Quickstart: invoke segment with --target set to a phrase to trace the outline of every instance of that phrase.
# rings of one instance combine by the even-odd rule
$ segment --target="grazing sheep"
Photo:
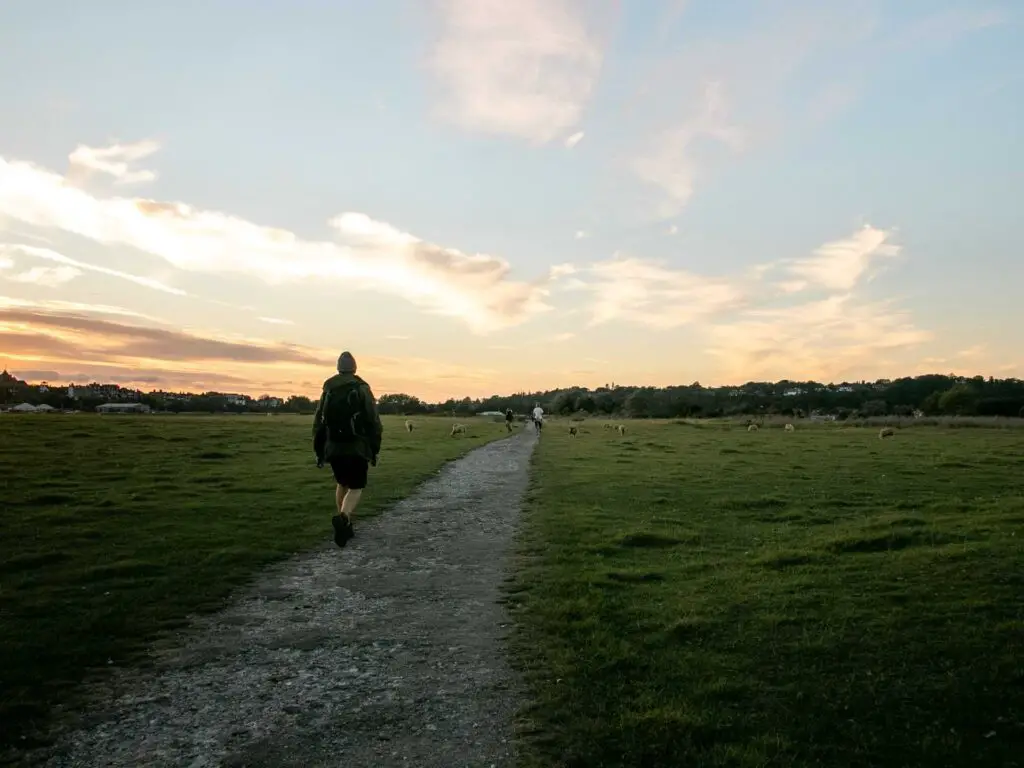
[[[405,422],[405,429],[410,433],[413,431],[414,427],[413,423],[411,421],[407,420]]]
[[[604,429],[609,430],[613,428],[613,427],[614,426],[609,423],[605,423],[602,425]]]
[[[616,427],[616,429],[620,436],[622,436],[625,434],[626,428],[624,425],[621,424]]]
[[[749,432],[753,432],[758,431],[759,427],[755,424],[750,424],[747,428],[748,433]]]
[[[578,428],[575,426],[570,426],[569,429],[569,435],[572,437],[576,437],[578,434]]]
[[[465,426],[461,424],[454,424],[452,427],[451,436],[455,436],[457,434],[465,434]]]
[[[890,427],[885,427],[879,430],[879,439],[883,439],[886,437],[890,437],[894,436],[894,429]]]
[[[786,432],[791,432],[795,431],[795,428],[793,424],[789,423],[787,423],[784,428]]]

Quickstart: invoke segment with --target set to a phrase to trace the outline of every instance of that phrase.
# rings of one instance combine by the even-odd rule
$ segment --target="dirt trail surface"
[[[512,717],[521,700],[502,648],[508,619],[498,600],[536,436],[529,431],[482,447],[449,465],[412,495],[375,519],[356,523],[357,537],[342,551],[333,545],[269,571],[239,602],[216,614],[197,619],[180,647],[160,655],[152,671],[122,671],[96,700],[82,729],[64,736],[46,764],[55,768],[114,766],[308,766],[508,766],[513,761]],[[329,529],[330,489],[325,487],[324,529]]]

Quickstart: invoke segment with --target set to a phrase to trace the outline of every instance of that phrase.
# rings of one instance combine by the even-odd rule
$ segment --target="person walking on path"
[[[512,431],[512,425],[514,416],[511,408],[507,408],[505,414],[505,420],[507,431],[510,432]]]
[[[337,512],[332,518],[335,543],[341,548],[355,535],[352,523],[352,517],[367,483],[369,466],[376,466],[382,438],[382,426],[374,396],[369,385],[356,374],[356,361],[350,352],[344,351],[337,361],[337,374],[324,381],[321,397],[314,416],[313,429],[314,448],[318,468],[329,462],[337,485],[335,496]]]
[[[532,416],[536,431],[539,435],[543,426],[543,410],[539,403],[535,403],[532,413]]]

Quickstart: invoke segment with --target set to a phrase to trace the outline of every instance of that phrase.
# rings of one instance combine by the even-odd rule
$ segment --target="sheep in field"
[[[407,420],[405,422],[405,429],[410,433],[413,431],[414,427],[413,423],[411,421]]]
[[[452,427],[451,436],[453,437],[457,434],[465,434],[465,426],[461,424],[454,424]]]
[[[788,422],[785,426],[785,431],[790,432],[796,431],[795,430],[795,428],[793,424],[789,423]]]
[[[879,439],[883,439],[886,437],[893,437],[895,433],[893,428],[889,427],[885,427],[879,430]]]
[[[572,437],[576,437],[578,434],[578,428],[575,426],[570,426],[569,429],[569,435]]]
[[[747,428],[748,433],[749,432],[753,432],[758,431],[759,427],[755,424],[750,424]]]
[[[626,428],[624,425],[621,424],[616,427],[616,429],[620,436],[622,436],[625,434]]]

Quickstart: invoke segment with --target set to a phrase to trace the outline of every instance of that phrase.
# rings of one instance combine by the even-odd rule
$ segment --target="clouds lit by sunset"
[[[857,380],[932,372],[1024,376],[1018,207],[1024,195],[1024,154],[1017,135],[1024,113],[1021,11],[1012,2],[857,3],[563,0],[394,0],[313,5],[298,13],[276,3],[255,5],[243,15],[229,3],[211,3],[201,18],[173,7],[115,1],[90,5],[12,4],[0,11],[0,68],[0,110],[0,365],[29,380],[114,382],[150,388],[314,394],[343,348],[352,350],[377,393],[405,391],[432,399],[575,385],[729,383],[766,379]]]

